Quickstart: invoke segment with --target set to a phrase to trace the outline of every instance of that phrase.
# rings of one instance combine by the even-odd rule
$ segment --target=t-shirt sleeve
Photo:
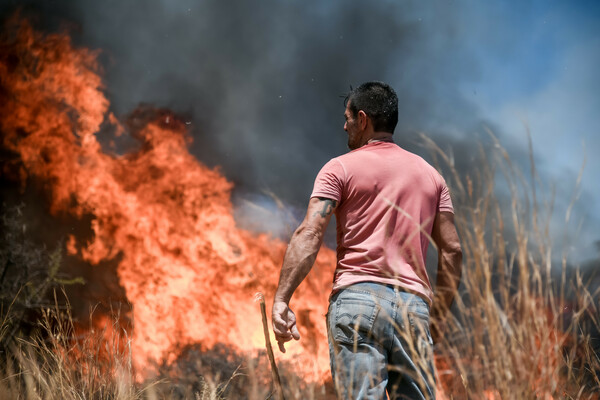
[[[332,159],[322,167],[315,180],[311,197],[323,197],[335,200],[339,203],[341,201],[343,188],[343,184],[345,176],[345,172],[341,163],[337,159]]]
[[[446,183],[442,179],[442,187],[440,193],[439,203],[438,208],[438,212],[449,212],[454,213],[453,205],[451,199],[449,190]]]

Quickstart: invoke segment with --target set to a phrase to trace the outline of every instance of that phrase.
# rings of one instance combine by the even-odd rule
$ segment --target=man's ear
[[[359,110],[358,113],[357,118],[358,116],[358,123],[361,130],[362,130],[366,129],[368,122],[368,117],[364,111],[363,110]]]

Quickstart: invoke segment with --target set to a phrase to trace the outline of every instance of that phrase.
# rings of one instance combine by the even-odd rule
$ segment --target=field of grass
[[[593,276],[582,274],[569,265],[568,255],[550,241],[548,200],[538,201],[535,191],[498,145],[497,155],[470,176],[458,176],[451,159],[424,137],[426,145],[445,171],[456,209],[456,219],[463,246],[464,260],[461,294],[448,318],[437,326],[444,334],[435,347],[438,399],[600,399],[599,318],[600,290]],[[67,308],[62,307],[57,305],[41,308],[36,329],[23,336],[9,329],[14,313],[6,306],[2,309],[0,381],[0,399],[216,399],[229,398],[266,399],[273,395],[268,361],[265,353],[249,356],[228,353],[227,349],[214,349],[208,352],[192,348],[186,349],[177,364],[161,366],[159,376],[138,383],[132,367],[127,331],[115,324],[102,331],[82,330],[73,324]],[[303,382],[284,365],[280,365],[285,399],[333,398],[331,384],[325,386]],[[510,192],[508,208],[497,199],[498,179],[503,179]]]

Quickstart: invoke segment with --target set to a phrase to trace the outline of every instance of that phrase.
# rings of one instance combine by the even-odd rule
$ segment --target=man
[[[332,373],[338,397],[344,399],[383,399],[388,394],[389,398],[424,399],[435,398],[435,386],[432,341],[429,329],[429,311],[432,304],[434,317],[440,318],[450,307],[460,281],[462,253],[453,218],[453,209],[447,186],[438,172],[421,158],[404,150],[394,143],[392,137],[398,118],[398,102],[396,94],[389,85],[379,82],[367,82],[350,92],[346,99],[345,124],[350,152],[329,161],[317,175],[305,219],[294,233],[285,255],[272,313],[273,329],[281,351],[285,353],[284,342],[300,338],[295,316],[288,305],[293,293],[312,267],[331,216],[335,213],[337,224],[337,263],[327,319]],[[428,243],[432,240],[438,250],[438,270],[435,299],[426,271],[425,260]]]

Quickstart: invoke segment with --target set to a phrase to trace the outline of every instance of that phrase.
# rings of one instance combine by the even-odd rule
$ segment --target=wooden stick
[[[269,331],[266,312],[266,308],[264,296],[260,291],[254,297],[260,302],[260,306],[262,317],[263,329],[264,333],[267,352],[271,367],[271,372],[276,394],[278,400],[284,400],[283,392],[280,378],[277,366],[275,361],[273,352],[270,340]]]

